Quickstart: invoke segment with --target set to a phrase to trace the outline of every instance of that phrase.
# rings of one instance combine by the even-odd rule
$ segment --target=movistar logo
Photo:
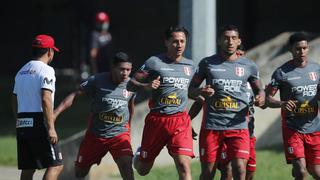
[[[43,81],[44,83],[50,85],[48,84],[52,85],[53,81],[53,79],[51,79],[49,80],[46,76]]]

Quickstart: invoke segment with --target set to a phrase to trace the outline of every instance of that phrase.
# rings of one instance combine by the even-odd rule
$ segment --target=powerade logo
[[[302,96],[315,96],[317,92],[317,84],[312,84],[314,85],[310,85],[300,86],[292,87],[292,92],[299,94],[302,94]]]
[[[184,78],[168,77],[163,77],[163,83],[166,83],[173,84],[174,87],[179,89],[183,89],[186,90],[188,88],[189,80],[190,79]]]
[[[102,102],[106,102],[112,106],[110,107],[117,109],[117,108],[121,108],[127,105],[127,101],[121,100],[122,99],[107,98],[103,97],[105,98],[102,98]]]
[[[241,80],[237,80],[223,79],[213,79],[213,84],[216,84],[220,86],[223,86],[223,90],[225,91],[232,92],[241,92],[240,87],[241,89],[242,82]]]

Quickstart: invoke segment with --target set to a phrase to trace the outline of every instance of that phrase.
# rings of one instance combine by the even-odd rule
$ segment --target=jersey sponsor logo
[[[242,67],[236,67],[235,70],[236,75],[240,77],[244,76],[245,72],[244,68]]]
[[[123,89],[123,95],[126,99],[127,98],[131,95],[131,92],[130,92],[125,89]]]
[[[184,69],[184,73],[188,76],[192,75],[191,74],[191,70],[190,67],[186,67],[185,65]]]
[[[316,72],[309,72],[309,77],[312,81],[316,81],[317,80],[317,76]]]
[[[239,109],[239,105],[240,103],[234,100],[230,97],[228,95],[228,97],[220,99],[221,100],[214,101],[214,107],[217,109]]]
[[[16,128],[33,127],[33,118],[18,118],[16,122]]]
[[[311,113],[312,114],[316,112],[314,107],[312,107],[309,103],[309,101],[305,101],[296,108],[294,110],[294,114],[297,115],[302,115]]]
[[[190,79],[185,78],[169,77],[163,77],[163,83],[166,83],[173,84],[174,89],[175,88],[182,89],[186,90],[188,88],[189,80]]]
[[[315,96],[317,92],[317,84],[312,84],[314,85],[308,85],[300,86],[292,87],[292,92],[298,94],[302,94],[302,96]]]
[[[112,106],[110,107],[117,109],[117,108],[121,108],[127,105],[127,101],[119,99],[110,98],[106,97],[103,97],[102,100],[102,102],[106,102]]]
[[[220,86],[223,86],[223,90],[225,91],[232,92],[241,92],[241,88],[242,82],[241,80],[237,80],[223,79],[213,79],[213,84],[216,84]]]
[[[177,98],[177,94],[175,93],[171,94],[169,96],[161,98],[160,100],[160,104],[165,105],[181,105],[181,101],[182,101],[181,99]]]
[[[108,112],[100,112],[99,115],[99,119],[105,122],[116,124],[119,124],[123,122],[123,116],[117,116],[116,114]]]
[[[80,87],[85,87],[88,83],[88,81],[86,81],[82,83],[81,82]]]
[[[18,74],[22,75],[35,74],[36,72],[36,70],[29,70],[31,69],[28,70],[22,71]]]
[[[43,81],[45,84],[52,85],[53,81],[53,79],[51,79],[49,80],[46,76]]]

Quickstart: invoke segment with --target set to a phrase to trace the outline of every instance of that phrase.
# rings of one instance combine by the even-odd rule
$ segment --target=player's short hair
[[[189,34],[188,30],[184,27],[180,26],[182,27],[178,26],[170,26],[165,32],[165,39],[168,40],[172,37],[172,33],[175,32],[183,32],[185,35],[186,39],[188,39]]]
[[[33,58],[37,58],[41,57],[49,51],[49,48],[44,48],[32,47],[32,56]]]
[[[238,27],[234,25],[230,24],[226,24],[228,25],[225,25],[219,29],[218,36],[219,37],[221,37],[224,33],[226,31],[233,31],[237,32],[239,37],[240,37],[240,32]]]
[[[309,42],[309,37],[307,33],[305,32],[297,32],[293,34],[292,34],[289,39],[289,46],[291,47],[296,43],[301,41],[305,41]]]
[[[118,52],[118,54],[117,52],[115,56],[114,56],[112,64],[115,66],[119,65],[120,63],[127,62],[132,63],[131,59],[129,57],[126,53],[122,52]]]

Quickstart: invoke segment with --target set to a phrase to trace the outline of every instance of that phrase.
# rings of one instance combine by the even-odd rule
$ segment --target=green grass
[[[16,166],[17,164],[17,148],[16,141],[15,137],[4,136],[6,137],[0,137],[0,165],[7,166]]]

